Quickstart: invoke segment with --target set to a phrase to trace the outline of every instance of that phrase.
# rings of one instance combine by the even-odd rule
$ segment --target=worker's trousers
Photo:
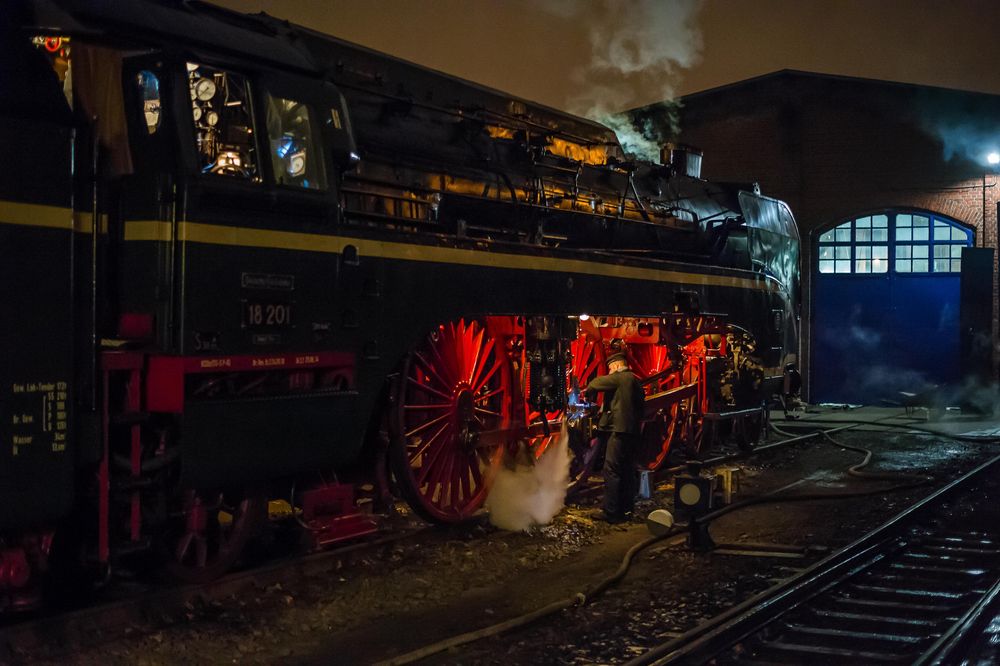
[[[604,512],[609,518],[621,518],[632,511],[638,486],[638,473],[635,466],[635,461],[639,440],[639,435],[613,432],[608,436],[603,471],[605,483]]]

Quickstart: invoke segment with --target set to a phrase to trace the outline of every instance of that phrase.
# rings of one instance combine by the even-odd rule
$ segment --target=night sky
[[[633,107],[675,95],[699,91],[785,68],[1000,93],[1000,0],[582,0],[213,0],[219,4],[242,11],[260,11],[548,105],[590,115]]]

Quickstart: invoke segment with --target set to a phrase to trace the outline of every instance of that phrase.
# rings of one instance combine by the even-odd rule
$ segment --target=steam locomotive
[[[797,347],[798,235],[789,207],[748,185],[711,183],[699,178],[700,154],[678,148],[656,163],[632,160],[606,127],[262,15],[241,15],[198,1],[27,0],[8,3],[0,24],[0,251],[3,356],[0,365],[0,596],[6,609],[36,602],[48,568],[70,566],[98,579],[142,553],[158,553],[167,571],[183,581],[206,580],[225,572],[269,515],[293,516],[319,546],[376,530],[371,510],[398,490],[425,519],[462,521],[479,512],[497,464],[514,449],[542,455],[577,388],[602,371],[609,351],[625,351],[648,392],[641,464],[655,470],[678,445],[694,455],[709,439],[730,436],[751,447],[763,424],[767,397],[789,389]],[[585,478],[595,454],[588,437],[574,437],[574,477]]]

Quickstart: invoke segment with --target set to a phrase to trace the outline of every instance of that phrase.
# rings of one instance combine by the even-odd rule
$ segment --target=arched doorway
[[[899,391],[918,391],[957,380],[959,373],[959,284],[961,265],[961,248],[972,244],[973,232],[953,220],[923,211],[895,209],[859,216],[819,230],[813,237],[812,343],[810,393],[812,402],[846,402],[872,404],[900,400]]]

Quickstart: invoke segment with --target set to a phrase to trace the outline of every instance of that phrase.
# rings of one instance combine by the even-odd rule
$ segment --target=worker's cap
[[[627,360],[624,353],[619,352],[613,354],[607,358],[607,362],[610,366],[610,364],[618,362],[627,364]]]

